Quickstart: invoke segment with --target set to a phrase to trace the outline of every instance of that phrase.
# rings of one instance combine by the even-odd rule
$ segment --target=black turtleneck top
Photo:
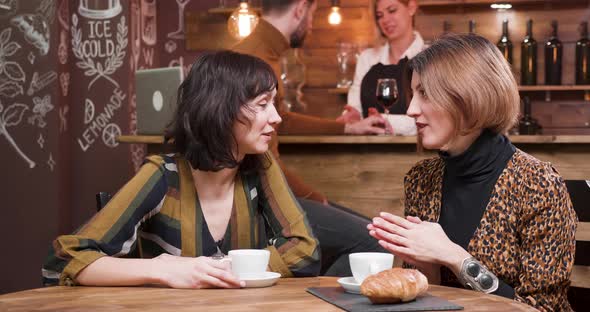
[[[442,205],[439,223],[450,240],[467,250],[468,245],[476,230],[486,209],[495,185],[500,175],[515,152],[515,148],[506,137],[485,129],[476,140],[466,151],[459,155],[453,156],[441,151],[439,154],[445,163],[442,190]],[[515,297],[513,288],[500,280],[500,285],[495,294],[511,298]]]

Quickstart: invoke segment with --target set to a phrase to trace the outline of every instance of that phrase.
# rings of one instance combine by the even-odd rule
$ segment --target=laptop
[[[175,114],[177,101],[177,90],[183,78],[181,67],[170,67],[166,68],[162,68],[139,70],[135,72],[136,91],[137,133],[141,135],[163,135],[165,129]]]

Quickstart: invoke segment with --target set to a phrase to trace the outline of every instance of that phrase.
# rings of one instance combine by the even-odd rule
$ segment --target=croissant
[[[426,292],[428,288],[428,280],[420,271],[412,269],[393,268],[370,276],[365,279],[361,285],[361,293],[370,299],[373,304],[382,303],[390,303],[405,302],[413,300],[419,295]]]

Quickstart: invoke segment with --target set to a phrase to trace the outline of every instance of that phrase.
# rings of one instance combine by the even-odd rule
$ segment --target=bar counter
[[[403,179],[407,171],[419,160],[437,155],[434,151],[417,152],[416,137],[380,136],[279,136],[281,159],[310,185],[323,192],[330,200],[343,205],[368,216],[374,216],[380,211],[388,211],[399,214],[403,213]],[[551,162],[565,179],[590,179],[590,136],[578,135],[563,136],[539,135],[537,136],[511,136],[511,141],[520,149],[542,160]],[[162,136],[119,136],[118,141],[124,143],[147,143],[149,153],[161,151]]]

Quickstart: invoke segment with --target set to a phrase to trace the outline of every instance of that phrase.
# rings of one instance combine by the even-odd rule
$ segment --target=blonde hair
[[[478,129],[489,129],[497,133],[505,133],[514,126],[518,119],[520,108],[520,101],[517,84],[509,65],[495,45],[483,37],[475,34],[451,34],[434,41],[430,47],[421,52],[412,59],[410,65],[412,70],[420,75],[422,85],[428,98],[430,98],[433,104],[449,112],[456,126],[456,134],[465,134]]]
[[[387,39],[384,35],[379,27],[377,19],[376,11],[377,9],[377,3],[381,0],[370,0],[369,11],[369,16],[373,18],[372,19],[374,22],[374,40],[373,38],[374,43],[373,43],[375,47],[384,45],[387,41]],[[409,6],[408,5],[411,0],[396,0],[400,3],[405,6]],[[417,2],[419,0],[416,0],[416,4]]]

